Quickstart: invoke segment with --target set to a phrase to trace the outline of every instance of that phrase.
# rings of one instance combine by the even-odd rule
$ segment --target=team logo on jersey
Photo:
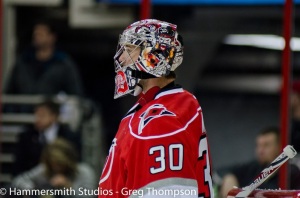
[[[165,116],[175,116],[177,115],[168,110],[161,104],[155,104],[151,106],[144,112],[139,116],[140,120],[139,125],[138,134],[140,134],[142,133],[142,129],[151,121],[156,118],[162,117]]]

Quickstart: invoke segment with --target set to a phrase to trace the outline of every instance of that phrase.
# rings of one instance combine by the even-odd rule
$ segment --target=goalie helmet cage
[[[256,189],[248,196],[246,197],[251,198],[300,198],[300,190],[270,190]],[[238,193],[242,191],[241,190],[240,188],[233,188],[228,194],[227,198],[235,198]]]

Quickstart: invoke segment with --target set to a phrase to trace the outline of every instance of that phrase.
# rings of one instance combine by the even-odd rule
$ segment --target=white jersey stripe
[[[185,91],[181,88],[175,88],[177,89],[173,89],[159,93],[155,98],[156,99],[157,99],[163,96],[177,93],[181,93]]]

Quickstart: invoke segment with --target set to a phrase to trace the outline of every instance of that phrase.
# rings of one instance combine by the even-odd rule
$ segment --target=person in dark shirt
[[[280,140],[280,136],[278,128],[274,127],[270,127],[265,129],[259,133],[256,139],[256,147],[255,151],[256,155],[256,159],[246,163],[237,165],[230,167],[225,171],[223,169],[223,175],[224,173],[222,184],[220,190],[221,197],[227,197],[227,193],[234,187],[232,186],[243,187],[248,186],[252,182],[253,182],[257,175],[265,168],[281,153]],[[300,171],[297,166],[291,164],[290,167],[291,174],[290,177],[290,189],[300,189]],[[279,177],[278,173],[276,173],[259,187],[265,189],[279,189]]]
[[[291,98],[291,113],[292,117],[291,128],[291,143],[299,154],[300,152],[300,81],[294,81],[292,85]]]
[[[81,78],[73,61],[66,53],[59,51],[56,47],[56,35],[52,26],[47,22],[43,21],[38,23],[33,27],[32,47],[27,50],[18,58],[9,78],[5,89],[5,93],[10,94],[36,94],[55,95],[62,92],[69,95],[73,95],[82,96],[83,94]]]
[[[28,127],[27,130],[20,134],[19,140],[16,149],[15,156],[16,160],[14,164],[14,169],[13,174],[16,175],[32,168],[38,164],[40,160],[42,150],[45,146],[54,141],[58,138],[62,138],[68,141],[73,144],[76,148],[78,152],[80,152],[81,146],[79,136],[78,134],[70,130],[70,128],[66,125],[61,124],[58,120],[59,114],[59,105],[50,101],[46,101],[37,105],[34,113],[35,115],[35,121],[33,125]]]

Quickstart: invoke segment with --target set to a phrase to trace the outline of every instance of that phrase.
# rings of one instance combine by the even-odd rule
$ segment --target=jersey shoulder
[[[158,94],[154,100],[150,102],[132,116],[129,125],[130,131],[133,136],[140,139],[144,139],[161,138],[174,135],[181,132],[185,131],[186,129],[193,121],[201,116],[201,109],[196,98],[190,93],[182,89],[175,93],[166,93]]]

